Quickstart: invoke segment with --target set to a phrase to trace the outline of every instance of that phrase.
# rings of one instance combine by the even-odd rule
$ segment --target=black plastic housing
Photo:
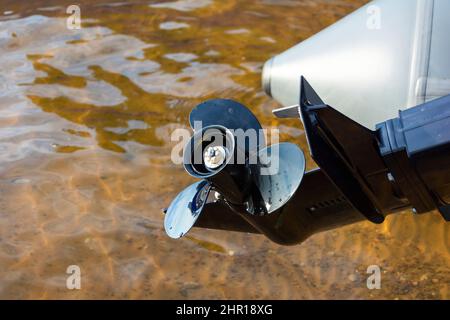
[[[446,220],[450,221],[450,95],[401,112],[399,117],[377,125],[380,143],[380,151],[400,187],[417,213],[424,213],[438,209]]]

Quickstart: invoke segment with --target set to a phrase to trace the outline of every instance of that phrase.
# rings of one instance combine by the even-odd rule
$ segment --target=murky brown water
[[[329,298],[406,298],[449,299],[450,230],[437,213],[418,217],[408,214],[392,217],[382,227],[364,223],[315,236],[299,247],[280,247],[259,236],[200,230],[195,230],[182,241],[170,240],[163,231],[161,211],[180,190],[193,181],[181,169],[170,162],[170,134],[173,129],[186,125],[190,109],[202,100],[215,97],[233,98],[249,106],[266,128],[277,125],[282,131],[282,140],[296,142],[306,150],[305,138],[298,121],[278,121],[270,114],[276,104],[263,94],[260,87],[260,72],[263,61],[318,31],[366,2],[362,0],[257,0],[245,1],[181,0],[171,3],[155,1],[80,1],[83,29],[73,31],[66,28],[66,7],[70,2],[58,0],[34,1],[0,0],[0,298],[107,298],[272,298],[276,299]],[[369,291],[366,287],[366,268],[374,263],[382,267],[382,290]],[[74,264],[81,267],[82,290],[66,290],[66,267]]]

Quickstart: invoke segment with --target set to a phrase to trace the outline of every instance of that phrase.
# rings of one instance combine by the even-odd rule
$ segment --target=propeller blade
[[[195,126],[195,122],[201,122],[202,128],[215,125],[219,125],[231,130],[241,129],[245,131],[252,129],[256,131],[256,136],[258,140],[258,148],[265,146],[265,139],[262,133],[262,127],[261,125],[253,113],[245,106],[233,100],[221,99],[213,99],[202,103],[195,107],[191,112],[189,120],[191,127],[195,130],[199,129]]]
[[[258,155],[259,164],[256,167],[256,172],[254,175],[254,180],[264,204],[265,213],[269,214],[274,212],[286,204],[293,196],[299,187],[305,172],[305,158],[303,152],[297,145],[290,143],[282,143],[267,147],[260,151]]]
[[[194,225],[205,205],[211,189],[211,184],[204,180],[203,180],[188,187],[181,192],[177,196],[170,205],[165,216],[164,224],[165,230],[168,236],[175,239],[183,237]]]

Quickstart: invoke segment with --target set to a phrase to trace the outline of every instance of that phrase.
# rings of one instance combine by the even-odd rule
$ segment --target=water
[[[278,105],[263,94],[260,84],[262,62],[311,35],[363,4],[362,0],[298,0],[255,0],[247,1],[181,0],[174,2],[144,1],[81,1],[82,30],[67,30],[65,1],[23,1],[1,0],[0,35],[0,298],[48,298],[61,299],[84,298],[294,298],[329,298],[333,299],[362,298],[449,298],[450,229],[437,214],[414,216],[410,213],[390,218],[382,227],[364,223],[314,236],[301,246],[280,247],[259,236],[196,229],[181,241],[170,240],[163,232],[161,211],[181,189],[194,181],[170,160],[170,132],[187,125],[189,112],[197,103],[210,98],[232,98],[250,107],[266,128],[280,127],[282,141],[295,142],[307,151],[305,136],[298,121],[278,121],[270,113]],[[379,265],[382,270],[382,290],[369,291],[366,286],[366,270],[369,265]],[[70,264],[81,267],[81,290],[66,290],[66,269]],[[308,157],[308,168],[315,167]]]

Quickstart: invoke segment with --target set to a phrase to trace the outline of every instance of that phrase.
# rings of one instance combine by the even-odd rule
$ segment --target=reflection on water
[[[170,240],[163,232],[161,211],[182,188],[193,181],[170,161],[171,131],[186,125],[190,109],[203,100],[216,97],[236,99],[249,106],[266,128],[280,126],[283,140],[297,143],[306,150],[306,141],[298,121],[277,121],[269,112],[278,105],[263,94],[260,87],[260,71],[264,61],[314,33],[363,4],[364,0],[271,1],[265,0],[238,1],[198,0],[159,1],[81,1],[82,30],[67,30],[64,2],[57,0],[22,2],[3,0],[0,18],[0,298],[402,298],[449,298],[450,231],[438,215],[390,217],[384,226],[375,226],[365,223],[314,236],[303,245],[290,248],[280,247],[259,236],[200,230],[195,230],[182,241]],[[379,264],[383,270],[382,291],[369,291],[366,287],[366,267]],[[82,291],[70,291],[65,288],[66,268],[73,264],[80,265],[82,274]]]

